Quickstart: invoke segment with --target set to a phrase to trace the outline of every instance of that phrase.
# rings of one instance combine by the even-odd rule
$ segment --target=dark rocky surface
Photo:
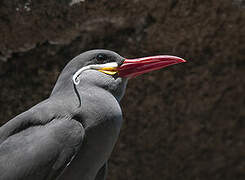
[[[213,1],[185,0],[187,1],[173,0],[164,1],[156,0],[149,1],[145,0],[99,1],[85,0],[80,2],[65,0],[44,1],[38,0],[1,0],[0,5],[0,106],[1,124],[48,97],[59,73],[69,60],[80,53],[89,49],[102,48],[114,50],[126,57],[138,57],[147,55],[166,54],[176,55],[187,59],[188,63],[179,65],[144,75],[130,81],[122,105],[125,120],[120,137],[110,160],[108,179],[113,180],[161,180],[184,179],[197,180],[216,179],[239,180],[245,179],[245,80],[245,12],[244,1],[219,0]]]

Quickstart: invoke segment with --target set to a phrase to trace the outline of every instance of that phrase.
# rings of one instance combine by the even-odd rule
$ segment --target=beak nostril
[[[125,60],[126,59],[122,59],[118,62],[118,66],[121,66]]]

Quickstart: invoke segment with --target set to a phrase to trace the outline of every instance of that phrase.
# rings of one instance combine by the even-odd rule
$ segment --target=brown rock
[[[86,0],[73,4],[68,0],[44,1],[38,0],[34,1],[28,0],[17,1],[13,0],[1,0],[0,5],[0,59],[5,61],[0,61],[0,104],[1,124],[48,97],[59,73],[69,60],[80,53],[89,49],[101,48],[114,50],[126,57],[135,57],[159,54],[170,54],[180,56],[188,60],[188,63],[144,75],[129,82],[126,95],[122,102],[125,122],[122,129],[120,138],[110,160],[108,179],[123,180],[128,179],[133,180],[192,179],[198,180],[215,179],[240,180],[245,179],[245,129],[244,125],[245,115],[245,98],[244,94],[245,86],[245,11],[243,1],[218,0],[214,1],[180,0],[163,1],[157,0],[148,1],[144,0],[126,0],[110,2],[105,0],[97,1]]]

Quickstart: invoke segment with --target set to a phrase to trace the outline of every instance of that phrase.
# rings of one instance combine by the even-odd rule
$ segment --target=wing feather
[[[0,179],[3,180],[23,180],[21,179],[29,180],[33,179],[37,180],[50,179],[55,179],[63,170],[76,154],[78,150],[82,143],[84,135],[84,129],[81,124],[77,121],[72,119],[66,118],[57,118],[46,124],[45,125],[31,126],[9,137],[0,144]]]

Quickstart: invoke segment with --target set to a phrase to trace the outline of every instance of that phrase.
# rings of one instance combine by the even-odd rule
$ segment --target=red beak
[[[123,77],[132,78],[145,73],[156,70],[172,65],[185,62],[187,61],[179,57],[173,56],[163,55],[159,55],[161,56],[154,56],[141,58],[133,59],[125,59],[125,60],[122,65],[118,68],[120,78],[121,77]]]

